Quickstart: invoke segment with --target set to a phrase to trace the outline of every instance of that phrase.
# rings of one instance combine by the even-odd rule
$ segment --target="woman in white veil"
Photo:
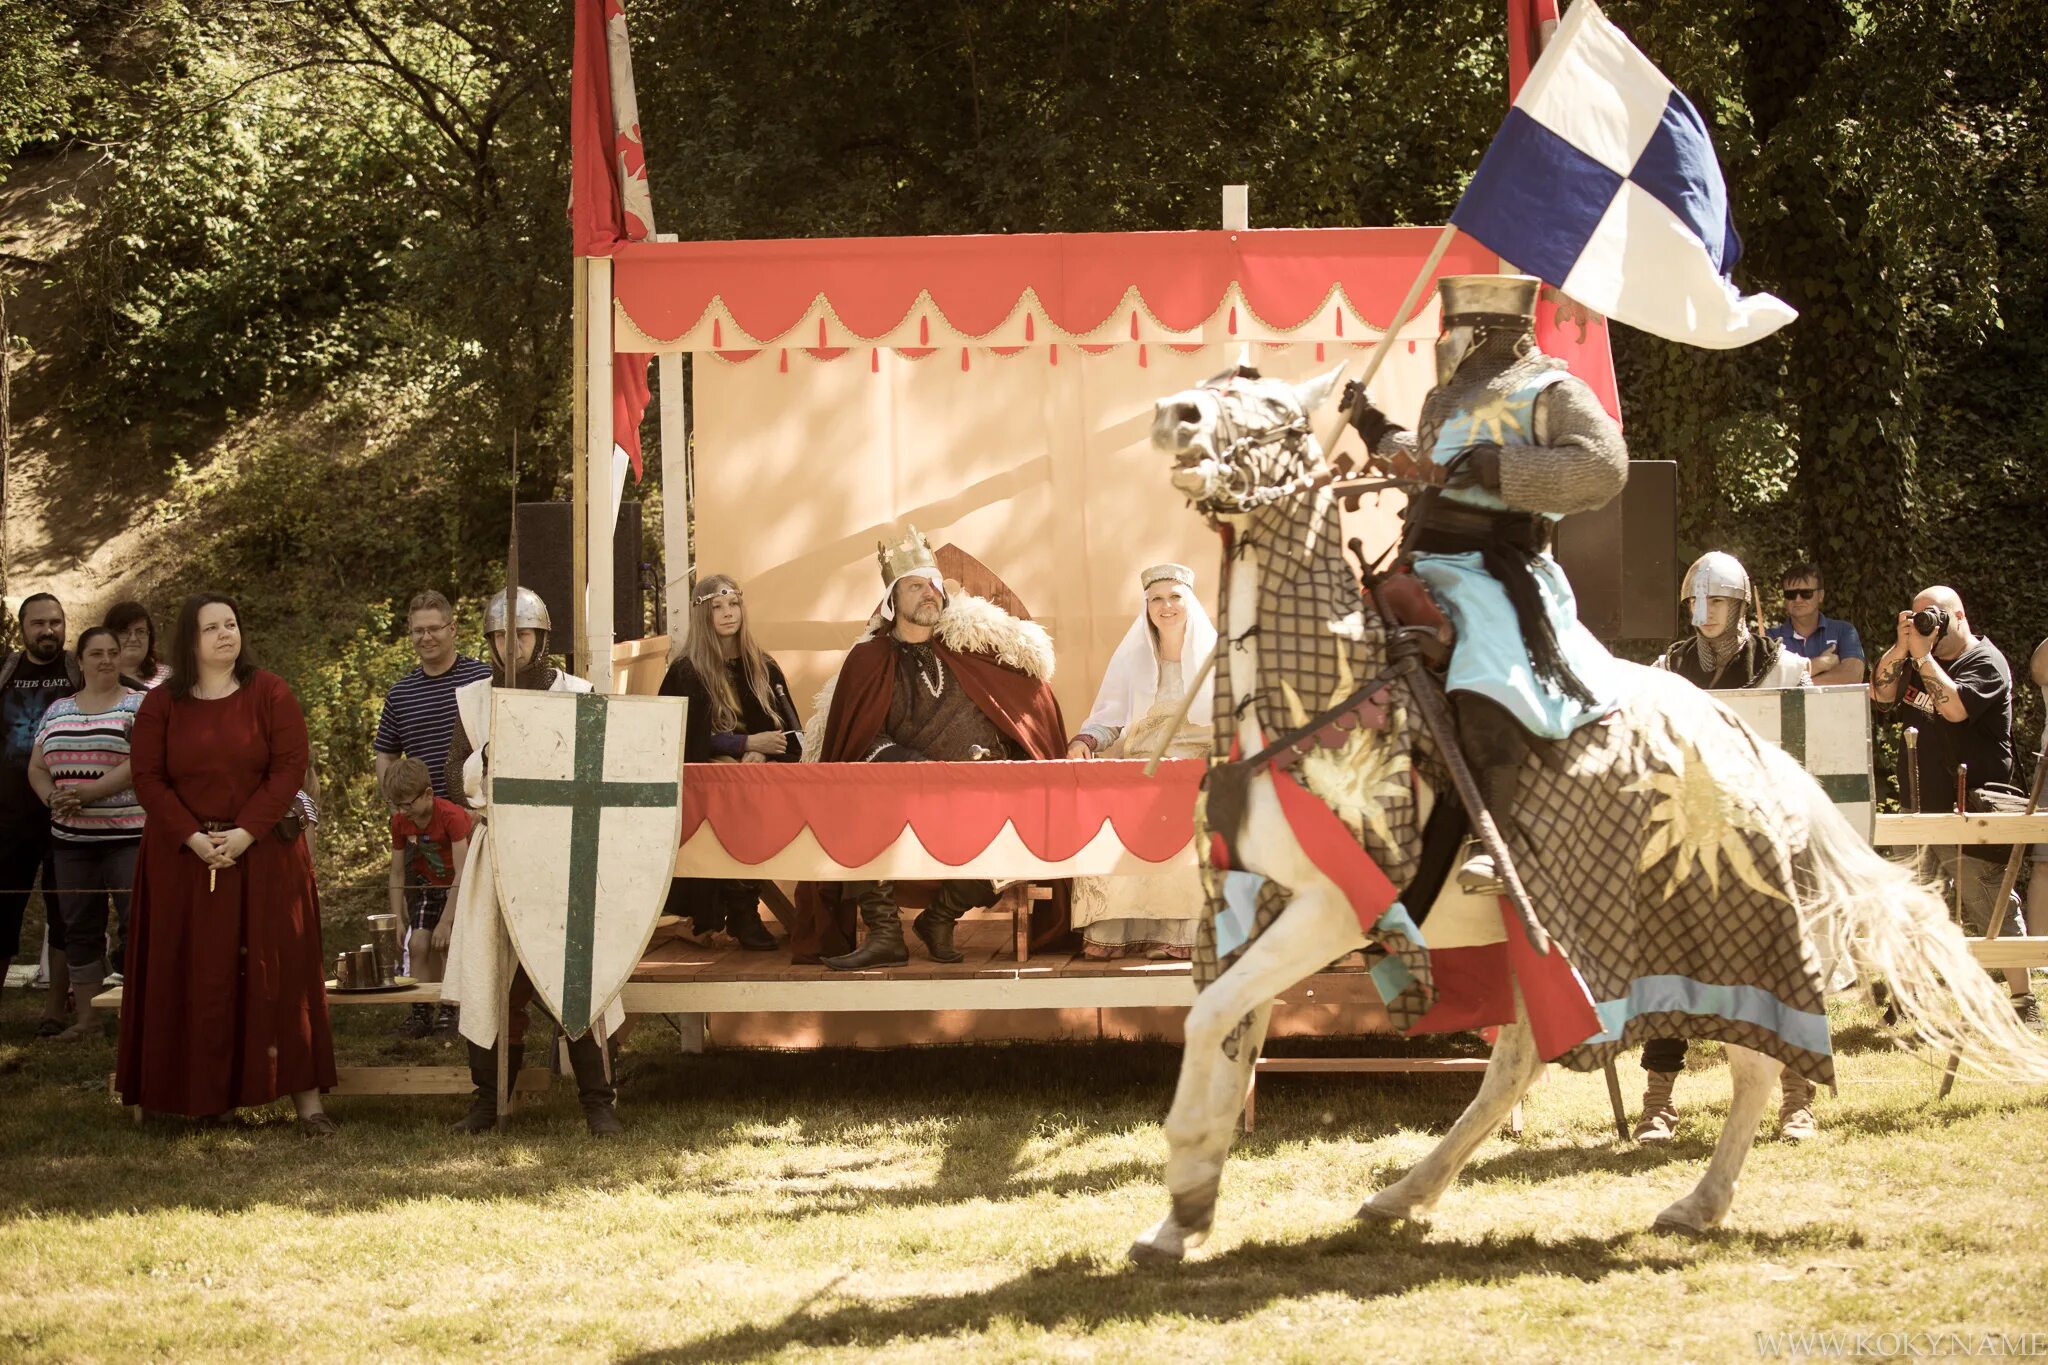
[[[1213,649],[1217,632],[1194,591],[1194,572],[1176,563],[1147,567],[1140,575],[1142,606],[1112,657],[1087,720],[1069,746],[1069,758],[1149,757],[1177,712],[1186,690],[1186,677]],[[1075,879],[1071,922],[1083,932],[1086,956],[1101,958],[1135,955],[1186,957],[1204,901],[1198,873],[1193,867],[1155,875]],[[1211,750],[1212,697],[1206,688],[1190,706],[1186,723],[1167,751],[1168,758],[1203,757]]]

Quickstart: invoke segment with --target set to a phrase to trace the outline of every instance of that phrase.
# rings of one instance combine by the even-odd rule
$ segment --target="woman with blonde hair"
[[[685,762],[796,762],[800,757],[802,727],[781,668],[754,640],[748,627],[742,591],[733,578],[720,574],[701,579],[693,592],[689,628],[679,654],[662,682],[660,694],[689,698],[685,746]],[[670,896],[668,913],[688,916],[697,935],[726,930],[748,951],[772,951],[778,944],[758,918],[759,882],[678,878]]]

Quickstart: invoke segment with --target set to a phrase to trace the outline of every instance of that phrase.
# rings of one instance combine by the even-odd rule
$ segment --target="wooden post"
[[[1221,226],[1224,231],[1247,230],[1249,226],[1248,205],[1248,186],[1242,184],[1230,185],[1222,186],[1222,203]]]
[[[585,303],[588,384],[585,441],[582,460],[582,501],[577,521],[582,534],[582,574],[575,586],[581,588],[583,608],[578,624],[578,647],[583,667],[582,675],[600,696],[612,691],[614,503],[612,489],[613,448],[615,443],[612,395],[613,363],[612,263],[609,258],[589,257]]]
[[[680,353],[664,353],[659,356],[660,414],[660,448],[663,502],[663,598],[665,606],[664,628],[670,641],[672,658],[680,648],[687,630],[694,577],[692,456],[689,443],[684,358]]]
[[[511,998],[509,990],[498,1036],[496,1054],[496,1131],[504,1131],[513,1104],[511,1079],[512,1019]]]
[[[1614,1060],[1609,1058],[1603,1065],[1604,1076],[1617,1133],[1620,1140],[1625,1143],[1630,1140],[1630,1131],[1622,1089]]]
[[[586,328],[589,258],[579,256],[574,259],[572,274],[572,359],[571,500],[572,504],[571,545],[571,621],[567,625],[570,671],[582,677],[586,667],[580,623],[583,615],[579,589],[588,578],[588,557],[583,510],[586,498],[584,448],[590,404],[588,338]]]

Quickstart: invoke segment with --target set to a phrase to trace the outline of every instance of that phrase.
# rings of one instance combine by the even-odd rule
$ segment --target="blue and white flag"
[[[1589,0],[1576,0],[1525,83],[1452,216],[1452,223],[1505,259],[1600,314],[1670,340],[1713,349],[1734,348],[1761,339],[1796,318],[1797,312],[1770,294],[1741,295],[1728,278],[1741,249],[1729,213],[1726,185],[1704,122],[1692,104]]]

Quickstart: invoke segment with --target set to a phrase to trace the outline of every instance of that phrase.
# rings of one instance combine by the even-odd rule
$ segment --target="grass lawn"
[[[1616,1145],[1600,1077],[1552,1072],[1530,1097],[1525,1136],[1491,1139],[1426,1229],[1355,1225],[1359,1200],[1423,1153],[1470,1096],[1472,1080],[1291,1076],[1262,1083],[1258,1127],[1229,1165],[1216,1238],[1196,1260],[1170,1271],[1127,1268],[1125,1246],[1163,1212],[1161,1119],[1178,1062],[1174,1048],[1132,1045],[935,1048],[884,1054],[678,1054],[665,1026],[642,1027],[625,1057],[624,1140],[590,1144],[566,1088],[522,1116],[505,1139],[446,1133],[459,1099],[336,1100],[344,1135],[328,1145],[302,1142],[282,1106],[239,1131],[129,1124],[102,1089],[112,1043],[57,1048],[30,1039],[41,1002],[9,989],[0,1004],[0,1355],[14,1359],[972,1359],[1249,1360],[1756,1359],[1759,1331],[1942,1329],[2048,1335],[2048,1092],[2010,1093],[1968,1081],[1937,1107],[1933,1071],[1886,1048],[1864,1006],[1838,1007],[1845,1085],[1820,1103],[1821,1140],[1798,1149],[1767,1139],[1752,1156],[1727,1230],[1699,1240],[1648,1232],[1653,1215],[1697,1179],[1728,1099],[1718,1049],[1681,1082],[1682,1136],[1665,1151]],[[395,1011],[337,1011],[344,1061],[455,1059],[453,1047],[386,1039]]]

